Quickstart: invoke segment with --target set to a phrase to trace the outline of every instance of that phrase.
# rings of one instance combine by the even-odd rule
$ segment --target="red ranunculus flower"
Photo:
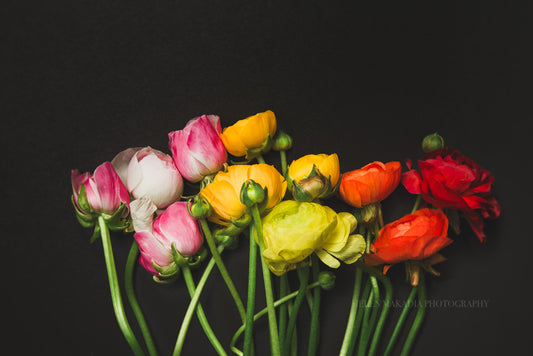
[[[447,237],[448,224],[448,220],[445,214],[441,210],[425,208],[405,216],[391,223],[386,225],[379,231],[379,235],[371,246],[371,253],[364,255],[365,263],[369,265],[390,265],[409,260],[423,260],[435,255],[438,251],[447,246],[454,241]]]
[[[438,208],[448,208],[461,210],[475,233],[482,243],[487,239],[483,231],[484,223],[483,218],[497,218],[500,214],[500,206],[494,197],[492,191],[494,178],[491,173],[479,167],[476,163],[454,150],[447,148],[429,152],[423,159],[418,161],[420,173],[412,168],[409,160],[407,163],[409,170],[402,175],[402,183],[409,192],[415,194],[422,194],[423,199],[428,203]]]

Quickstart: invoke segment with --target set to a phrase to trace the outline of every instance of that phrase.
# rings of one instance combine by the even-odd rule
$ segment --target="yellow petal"
[[[329,254],[325,251],[325,250],[322,249],[315,251],[317,255],[323,263],[332,268],[337,268],[340,266],[340,262]]]
[[[317,167],[321,173],[323,175],[327,178],[330,177],[332,187],[336,185],[339,179],[340,175],[340,166],[338,156],[336,153],[333,154],[325,157],[322,161],[318,163]]]
[[[219,135],[227,151],[232,155],[238,157],[246,155],[246,147],[243,141],[238,129],[233,126],[223,128],[223,132]]]
[[[350,235],[345,246],[342,250],[334,252],[328,251],[329,253],[345,263],[349,264],[353,263],[359,259],[364,253],[366,248],[366,243],[364,237],[361,235],[358,234],[354,235]]]

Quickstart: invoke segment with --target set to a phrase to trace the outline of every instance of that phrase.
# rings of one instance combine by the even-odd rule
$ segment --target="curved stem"
[[[132,310],[136,318],[140,328],[150,356],[157,356],[158,354],[148,326],[136,297],[133,282],[133,276],[135,264],[139,250],[137,242],[134,240],[131,246],[126,265],[125,274],[125,292]]]
[[[223,278],[230,293],[234,300],[236,306],[238,310],[242,322],[244,323],[246,319],[246,311],[244,305],[236,288],[230,276],[218,251],[214,240],[207,222],[203,217],[199,221],[211,253],[216,264]]]
[[[242,356],[244,354],[234,346],[236,342],[239,337],[248,327],[244,324],[239,327],[239,328],[235,333],[231,341],[231,347],[232,351],[238,355]],[[299,293],[299,291],[295,291],[277,300],[273,303],[275,308],[282,305],[296,297]],[[264,308],[253,316],[253,321],[255,322],[260,318],[268,313],[268,308]],[[307,286],[307,290],[310,290],[314,288],[321,287],[318,281]]]
[[[356,316],[355,322],[354,329],[351,340],[349,342],[348,350],[347,355],[353,355],[354,353],[355,346],[360,330],[363,329],[362,322],[363,324],[363,318],[366,310],[361,310]],[[371,292],[371,284],[367,282],[364,289],[360,299],[359,303],[364,302],[365,306]],[[362,332],[365,330],[361,331]]]
[[[173,353],[173,356],[177,356],[181,354],[186,334],[192,318],[192,316],[198,304],[200,296],[206,283],[209,276],[215,264],[215,259],[216,258],[212,257],[205,269],[198,284],[189,304],[184,318],[183,318],[179,333]],[[189,267],[187,266],[182,268],[185,269]]]
[[[298,293],[289,319],[286,336],[283,346],[282,351],[282,355],[288,355],[291,345],[291,341],[294,330],[296,323],[299,309],[305,297],[309,274],[309,267],[302,267],[297,270],[298,274],[300,278],[300,285]]]
[[[417,197],[413,207],[411,211],[411,214],[418,210],[419,207],[422,201],[422,196],[420,193]]]
[[[388,343],[385,351],[384,356],[387,356],[391,354],[393,350],[398,337],[409,312],[412,303],[417,294],[418,286],[413,286],[406,302],[403,308],[400,316],[398,320]]]
[[[246,326],[243,349],[245,355],[251,355],[252,348],[253,326],[255,303],[255,299],[257,264],[257,246],[253,238],[253,227],[251,224],[250,229],[249,263],[248,282],[247,307],[246,312],[246,318],[244,324]]]
[[[367,281],[367,285],[371,286],[370,290],[370,294],[365,304],[364,314],[362,323],[362,327],[360,341],[357,353],[358,356],[365,356],[369,338],[370,333],[373,328],[375,320],[377,313],[377,307],[374,306],[374,293],[371,281]]]
[[[418,288],[418,310],[408,335],[405,343],[401,352],[401,356],[408,356],[412,348],[418,332],[425,316],[426,310],[426,298],[425,277],[423,272],[421,270],[419,283]]]
[[[373,356],[376,352],[386,319],[390,310],[393,294],[393,290],[392,285],[389,279],[383,275],[380,276],[384,277],[380,279],[385,288],[385,297],[383,306],[371,343],[368,355]]]
[[[360,268],[356,268],[355,277],[354,287],[348,320],[343,341],[339,355],[340,356],[345,356],[349,354],[350,345],[351,341],[355,338],[354,334],[354,330],[355,322],[359,304],[359,296],[361,287],[362,277],[362,272],[363,272]]]
[[[320,331],[319,318],[320,306],[321,290],[322,289],[318,288],[313,291],[313,304],[311,314],[311,320],[309,341],[308,348],[308,356],[313,356],[316,354],[318,345]],[[318,281],[319,273],[319,263],[316,254],[313,254],[312,259],[312,269],[313,279],[316,283]]]
[[[99,215],[98,220],[106,265],[112,301],[113,306],[116,318],[120,328],[130,347],[136,356],[145,355],[135,336],[127,320],[120,292],[114,259],[109,231],[106,223],[103,217]]]
[[[197,317],[203,329],[205,334],[211,343],[218,355],[225,356],[228,355],[217,338],[214,333],[210,326],[204,311],[200,303],[198,303],[196,311]],[[185,265],[182,269],[184,278],[191,298],[193,297],[196,289],[195,285],[189,266]]]
[[[262,267],[266,301],[268,314],[271,349],[271,356],[279,356],[280,350],[278,331],[276,316],[274,305],[274,300],[271,280],[270,271],[264,259],[260,258]],[[262,257],[264,249],[263,233],[261,220],[257,204],[254,204],[252,208],[252,212],[260,253]]]

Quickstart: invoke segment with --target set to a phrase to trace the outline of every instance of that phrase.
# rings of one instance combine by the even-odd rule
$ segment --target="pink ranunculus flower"
[[[80,174],[77,169],[71,171],[71,178],[74,202],[80,213],[86,215],[90,215],[94,212],[112,215],[118,210],[123,203],[129,205],[130,201],[129,195],[126,188],[110,162],[105,162],[97,167],[93,174],[87,173]],[[83,189],[84,187],[86,200],[89,206],[86,206],[85,202],[80,205],[79,197],[83,185]]]
[[[176,201],[181,197],[183,190],[183,180],[173,161],[171,156],[148,146],[137,151],[130,160],[128,167],[126,180],[128,190],[132,195],[136,199],[144,197],[149,199],[160,209],[164,208]]]
[[[160,215],[155,219],[152,226],[152,230],[142,230],[135,233],[134,237],[138,244],[141,252],[140,263],[143,267],[155,276],[159,276],[159,271],[154,267],[154,263],[160,270],[171,270],[174,266],[174,261],[172,255],[172,244],[181,255],[190,256],[195,254],[200,248],[203,242],[203,238],[196,220],[190,216],[187,207],[187,203],[179,201],[172,204]]]
[[[218,116],[214,115],[204,115],[192,119],[187,123],[184,129],[169,133],[169,147],[172,153],[174,161],[178,169],[184,178],[192,182],[198,182],[208,175],[218,172],[227,160],[227,154],[223,143],[219,136],[221,129],[220,120]]]

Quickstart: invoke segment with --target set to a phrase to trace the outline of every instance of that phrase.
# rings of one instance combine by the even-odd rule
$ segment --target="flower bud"
[[[436,132],[435,133],[428,135],[423,139],[422,144],[422,148],[425,153],[426,153],[440,149],[444,148],[445,147],[445,143],[443,138]]]
[[[290,136],[284,132],[279,130],[275,136],[272,143],[272,149],[276,151],[284,151],[288,150],[293,147],[292,146],[292,140],[291,136]]]
[[[197,195],[194,199],[193,203],[191,204],[189,208],[189,212],[192,217],[196,219],[209,217],[211,214],[211,207],[206,199],[202,197],[198,196]]]
[[[318,280],[319,283],[321,288],[325,290],[330,290],[334,288],[335,284],[335,279],[336,277],[332,272],[328,271],[323,271],[319,273]]]
[[[250,180],[245,181],[241,188],[240,195],[240,199],[242,203],[248,207],[251,207],[252,205],[261,203],[265,198],[265,192],[261,186],[261,185],[257,183],[253,180],[249,179]]]

